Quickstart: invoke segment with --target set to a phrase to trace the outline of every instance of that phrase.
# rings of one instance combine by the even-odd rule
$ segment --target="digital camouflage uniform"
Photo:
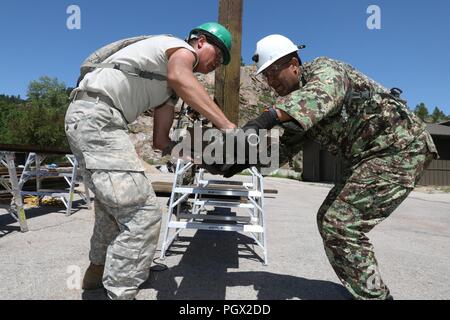
[[[321,57],[303,66],[303,82],[300,89],[285,97],[280,97],[276,104],[276,108],[283,110],[296,120],[285,124],[285,133],[281,139],[280,154],[280,166],[285,163],[301,150],[305,138],[315,141],[343,160],[345,169],[342,180],[335,185],[318,211],[317,220],[319,231],[322,237],[327,256],[338,277],[356,299],[384,299],[389,296],[389,290],[382,281],[372,245],[365,234],[391,214],[410,193],[419,179],[423,170],[438,153],[430,136],[425,130],[425,125],[406,107],[406,102],[390,94],[390,92],[349,65],[327,58]]]
[[[149,178],[145,173],[134,147],[128,135],[127,123],[118,110],[101,102],[96,103],[80,100],[70,103],[65,120],[65,128],[69,143],[87,179],[88,186],[95,193],[95,223],[89,256],[91,262],[95,265],[104,265],[103,284],[111,299],[133,299],[137,293],[138,286],[147,280],[159,236],[161,215],[161,211]]]
[[[187,106],[181,110],[176,128],[177,130],[172,138],[173,138],[173,141],[181,142],[188,132],[188,128],[193,128],[196,120],[200,117],[199,113]],[[182,185],[194,185],[195,177],[197,166],[193,165],[184,175]],[[187,205],[187,201],[183,202]]]

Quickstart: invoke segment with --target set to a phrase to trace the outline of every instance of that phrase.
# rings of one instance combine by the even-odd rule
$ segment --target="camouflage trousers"
[[[85,176],[89,187],[95,195],[95,222],[89,257],[92,264],[105,266],[103,277],[103,283],[111,299],[132,299],[136,296],[139,286],[147,280],[159,236],[161,216],[160,206],[151,185],[150,179],[145,173],[128,135],[127,125],[119,111],[104,104],[81,101],[76,101],[70,105],[66,115],[65,128],[70,146]]]
[[[432,159],[433,155],[428,149],[425,136],[421,136],[407,149],[395,154],[370,159],[362,162],[350,170],[341,183],[337,184],[330,192],[318,212],[317,219],[319,231],[322,237],[327,257],[337,275],[342,283],[356,299],[386,299],[389,295],[389,290],[382,280],[375,255],[373,246],[366,235],[371,230],[390,215],[407,197],[412,190],[409,181],[418,182],[424,169]]]

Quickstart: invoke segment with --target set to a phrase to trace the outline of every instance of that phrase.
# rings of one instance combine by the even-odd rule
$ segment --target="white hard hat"
[[[294,52],[298,51],[301,47],[294,44],[291,40],[284,36],[276,34],[274,34],[265,37],[259,41],[257,43],[256,51],[253,57],[253,61],[255,61],[258,69],[256,74],[259,74],[276,61],[281,58]]]

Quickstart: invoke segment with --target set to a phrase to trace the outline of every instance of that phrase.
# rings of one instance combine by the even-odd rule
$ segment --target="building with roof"
[[[438,124],[427,124],[427,130],[431,135],[438,151],[440,158],[433,161],[425,171],[419,183],[421,185],[450,186],[450,121],[446,121]],[[313,182],[335,182],[340,179],[342,172],[342,165],[340,160],[325,150],[317,143],[310,141],[303,147],[303,180]]]

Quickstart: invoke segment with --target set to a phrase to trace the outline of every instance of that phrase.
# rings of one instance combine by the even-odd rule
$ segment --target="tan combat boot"
[[[91,290],[103,288],[103,284],[102,281],[104,269],[104,265],[95,265],[91,263],[87,269],[84,276],[82,285],[82,289],[87,290]]]

